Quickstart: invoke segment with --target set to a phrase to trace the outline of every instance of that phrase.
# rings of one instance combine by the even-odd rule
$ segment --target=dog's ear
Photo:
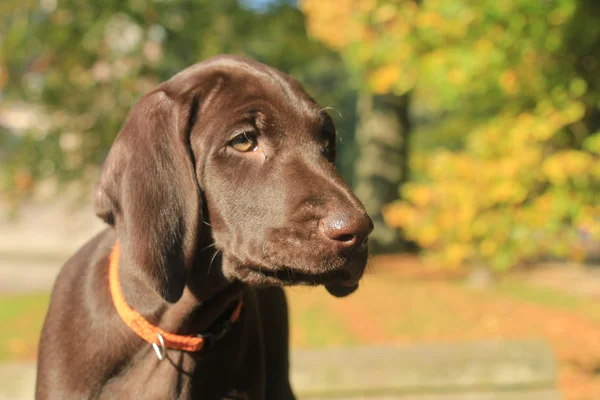
[[[129,268],[167,301],[174,302],[180,298],[183,292],[187,267],[193,260],[201,222],[201,199],[195,171],[194,159],[189,142],[198,111],[198,98],[188,93],[184,96],[168,92],[169,86],[164,85],[143,97],[133,108],[125,124],[116,139],[105,162],[95,195],[95,213],[109,224],[115,226],[120,244],[123,268]]]

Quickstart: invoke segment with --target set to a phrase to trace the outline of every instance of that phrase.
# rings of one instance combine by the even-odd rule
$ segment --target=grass
[[[339,326],[344,324],[344,321],[329,312],[317,304],[313,304],[294,315],[294,325],[298,325],[301,332],[301,336],[295,338],[296,347],[301,343],[308,347],[321,348],[323,347],[356,345],[360,342],[357,337],[346,330],[340,330]]]
[[[38,341],[44,318],[49,301],[49,293],[35,293],[33,294],[4,294],[0,295],[0,326],[2,326],[2,331],[3,338],[0,342],[0,361],[15,360],[24,360],[33,359],[36,355]]]
[[[600,322],[600,307],[598,302],[544,287],[528,284],[514,278],[507,278],[498,283],[494,289],[498,293],[526,303],[534,304],[559,310],[568,311],[589,319]]]

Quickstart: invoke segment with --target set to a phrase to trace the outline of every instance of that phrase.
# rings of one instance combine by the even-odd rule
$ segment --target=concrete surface
[[[76,207],[71,202],[63,201],[50,204],[28,204],[19,212],[18,219],[12,220],[7,217],[5,208],[0,203],[0,292],[39,291],[46,291],[51,289],[56,276],[64,262],[83,244],[103,229],[105,225],[94,215],[91,205],[80,206]]]
[[[377,394],[384,396],[394,395],[398,398],[416,398],[427,395],[442,399],[463,398],[477,394],[490,399],[501,399],[526,398],[532,400],[558,398],[555,391],[556,367],[550,348],[543,342],[534,340],[524,341],[500,341],[415,345],[403,347],[373,347],[294,351],[291,361],[293,368],[292,381],[299,394],[306,398],[343,398],[360,395],[375,399]]]

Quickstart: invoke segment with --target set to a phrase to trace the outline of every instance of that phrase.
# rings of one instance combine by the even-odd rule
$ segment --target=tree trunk
[[[382,95],[372,95],[363,93],[359,96],[357,111],[358,121],[356,138],[360,153],[356,168],[356,193],[364,204],[375,225],[375,229],[371,237],[371,248],[374,253],[382,253],[404,251],[408,250],[412,247],[402,236],[401,232],[397,229],[386,226],[383,220],[382,211],[383,207],[399,198],[399,187],[409,178],[408,158],[411,127],[408,114],[409,95],[398,96],[390,94]]]

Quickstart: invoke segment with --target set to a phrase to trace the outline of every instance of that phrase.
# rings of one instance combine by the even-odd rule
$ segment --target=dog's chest
[[[262,399],[264,387],[264,362],[261,347],[261,343],[252,343],[259,337],[246,334],[245,329],[235,329],[211,349],[193,354],[172,350],[167,351],[168,358],[159,361],[150,346],[144,350],[118,375],[108,380],[98,399],[112,399],[129,398],[186,400],[191,399],[228,399],[232,400],[255,399]]]

